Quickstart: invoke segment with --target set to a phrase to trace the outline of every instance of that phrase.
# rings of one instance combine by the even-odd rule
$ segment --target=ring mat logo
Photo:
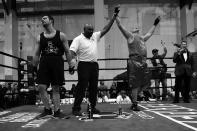
[[[11,112],[12,111],[2,111],[1,113],[0,111],[0,116],[3,115],[4,115]]]
[[[19,112],[21,113],[17,113],[6,116],[0,118],[0,123],[11,122],[27,122],[35,118],[39,113],[27,112]]]
[[[36,120],[31,121],[25,125],[21,127],[24,128],[35,128],[39,127],[45,123],[52,118],[47,118],[45,119],[38,119],[40,120],[34,119]]]
[[[151,116],[142,111],[134,111],[133,113],[144,119],[152,119],[155,118]]]
[[[28,122],[28,123],[20,127],[25,128],[27,128],[32,127],[30,128],[35,128],[39,127],[45,123],[52,118],[47,118],[39,119],[39,120],[34,118],[40,114],[41,113],[29,112],[22,112],[9,115],[5,116],[4,115],[11,112],[12,111],[2,111],[4,112],[0,112],[0,116],[4,116],[2,117],[0,117],[0,123],[13,122],[18,122],[16,123],[23,122]]]
[[[131,118],[133,114],[131,113],[126,112],[122,112],[122,116],[121,114],[120,116],[118,112],[102,112],[99,114],[93,114],[93,115],[92,119],[89,119],[88,117],[88,113],[86,112],[81,113],[84,115],[78,118],[80,119],[78,120],[83,121],[93,121],[95,119],[103,119],[108,120],[123,119],[127,119]]]

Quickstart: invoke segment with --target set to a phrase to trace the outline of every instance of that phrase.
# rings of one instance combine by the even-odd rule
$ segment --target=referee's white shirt
[[[95,62],[97,62],[98,56],[98,50],[97,45],[100,39],[101,32],[100,31],[98,32],[94,32],[91,38],[90,39],[86,38],[83,34],[81,34],[75,38],[74,39],[70,47],[70,50],[74,51],[77,55],[78,57],[78,61]]]

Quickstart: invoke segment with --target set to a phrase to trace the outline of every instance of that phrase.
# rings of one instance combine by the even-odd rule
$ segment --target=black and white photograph
[[[0,131],[197,131],[197,0],[0,0]]]

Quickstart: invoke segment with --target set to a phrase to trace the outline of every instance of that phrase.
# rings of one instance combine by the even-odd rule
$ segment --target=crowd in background
[[[12,82],[14,83],[8,82],[1,82],[0,85],[0,110],[26,104],[36,104],[36,102],[42,103],[38,94],[36,86],[31,90],[25,83],[21,83],[20,88],[19,87],[17,82]],[[114,102],[120,103],[120,100],[122,100],[122,103],[129,103],[132,101],[128,100],[130,98],[129,95],[128,91],[122,90],[118,91],[117,88],[125,88],[123,87],[117,87],[117,82],[115,81],[112,82],[110,87],[106,86],[104,81],[100,81],[100,83],[98,89],[98,100],[100,100],[100,102]],[[70,98],[74,98],[77,86],[76,84],[72,84],[71,90],[66,90],[66,88],[62,87],[60,87],[60,97],[61,99]],[[157,97],[154,92],[151,92],[152,88],[151,88],[144,91],[142,96],[138,96],[138,101],[149,101]],[[175,93],[172,88],[172,91],[168,90],[167,95],[168,100],[173,100]],[[191,91],[190,94],[190,98],[193,99],[197,99],[197,91]],[[47,91],[49,95],[49,97],[52,97],[51,92],[51,88],[48,88]],[[110,101],[110,99],[113,99],[113,101]],[[87,97],[88,93],[87,95],[83,97]],[[33,93],[31,92],[34,91]]]
[[[30,88],[27,84],[21,82],[19,86],[17,82],[1,82],[0,85],[0,109],[4,109],[20,105],[27,104],[35,104],[35,102],[34,102],[36,98],[32,96],[34,96],[34,92],[36,92],[35,90]]]

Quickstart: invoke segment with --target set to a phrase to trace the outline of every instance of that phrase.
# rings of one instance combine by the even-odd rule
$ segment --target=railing
[[[20,58],[17,57],[3,52],[1,51],[0,50],[0,54],[2,54],[2,55],[10,57],[16,59],[16,62],[18,67],[14,67],[6,65],[0,64],[0,67],[3,67],[11,69],[17,70],[18,78],[17,80],[12,80],[0,79],[1,82],[16,82],[20,83],[22,80],[20,78],[21,70],[23,72],[27,72],[27,70],[19,68],[19,67],[22,61],[23,62],[29,62],[27,60]],[[26,82],[28,81],[24,81],[22,82]]]
[[[0,54],[16,59],[18,62],[18,67],[13,67],[6,65],[0,64],[0,67],[9,68],[15,70],[17,70],[18,74],[18,79],[14,80],[12,80],[0,79],[0,82],[18,82],[19,90],[20,88],[21,82],[26,83],[28,83],[28,79],[26,80],[22,80],[21,76],[20,78],[21,72],[21,71],[26,72],[30,72],[29,71],[24,69],[25,68],[19,68],[20,65],[21,67],[21,62],[25,62],[26,64],[27,65],[29,61],[22,59],[12,55],[6,54],[8,53],[0,52]],[[102,72],[103,71],[109,72],[111,71],[114,72],[122,70],[120,71],[127,71],[128,58],[111,58],[109,59],[98,59],[98,62],[106,61],[104,62],[111,61],[125,61],[125,66],[123,67],[111,68],[102,68],[98,69]],[[126,82],[127,84],[128,79],[126,73],[125,77],[121,78],[116,78],[115,80],[115,76],[106,78],[99,78],[99,81],[112,82]],[[170,89],[171,91],[174,87],[174,83],[173,79],[175,79],[176,78],[171,75],[168,77],[165,78],[170,80],[170,82],[166,88]],[[77,78],[78,77],[74,77],[77,79],[69,79],[71,80],[66,79],[65,82],[68,83],[75,83],[78,81]],[[70,89],[65,92],[66,97],[73,97],[72,93],[71,93]],[[8,93],[5,95],[9,95],[13,97],[17,94],[20,95],[19,91],[18,93]],[[24,98],[28,98],[26,97],[31,94],[32,95],[30,92],[25,92],[22,94],[27,96]],[[152,86],[147,89],[161,88],[163,87],[156,87]],[[168,66],[167,69],[174,69],[174,66]],[[165,60],[166,59],[172,60],[172,57],[167,57],[163,59]],[[149,69],[150,71],[156,68],[154,67],[149,67]],[[36,90],[34,91],[35,95],[38,94],[38,91]],[[68,72],[68,69],[63,70],[66,72]],[[108,89],[106,91],[108,92],[112,89]],[[34,87],[35,85],[35,80],[34,82]],[[27,102],[23,103],[26,104],[27,104]],[[147,58],[148,60],[151,58]],[[151,79],[154,80],[154,78]],[[26,74],[28,73],[24,73]],[[116,75],[118,75],[117,73]],[[34,89],[36,89],[35,87]],[[99,89],[98,91],[100,91]],[[75,70],[76,72],[76,69]],[[127,88],[128,90],[128,87]]]
[[[109,67],[111,68],[99,68],[99,71],[106,71],[105,73],[107,74],[106,72],[111,71],[117,71],[121,70],[125,71],[122,78],[118,78],[114,79],[115,75],[113,78],[99,78],[99,81],[103,81],[107,82],[111,81],[120,83],[126,83],[122,85],[125,85],[123,86],[127,85],[127,87],[123,87],[125,88],[122,90],[127,90],[129,93],[131,89],[128,86],[128,79],[127,75],[128,76],[126,71],[127,71],[128,58],[113,58],[111,59],[98,59],[98,63],[103,61],[107,62],[105,61],[126,61],[125,66],[123,67],[113,68]],[[168,72],[169,71],[165,72],[170,74],[171,75],[165,78],[166,80],[167,78],[168,82],[167,87],[164,88],[167,88],[167,89],[172,91],[174,87],[175,82],[174,82],[173,78],[174,79],[176,78],[172,76],[172,75],[174,71]],[[71,80],[66,79],[65,82],[70,83],[74,83],[78,81],[77,79],[69,79]],[[149,87],[146,89],[153,90],[157,88],[162,88],[164,87],[158,86],[160,87],[155,87],[154,84],[152,84],[151,87]],[[153,70],[157,68],[163,68],[161,67],[148,67],[148,68],[152,73],[152,69]],[[167,69],[173,69],[176,67],[172,66],[168,66]],[[164,59],[172,60],[172,57],[167,57],[165,58],[163,59],[166,60]],[[108,95],[111,89],[107,88],[109,89],[107,89],[103,90],[108,92]],[[156,78],[151,78],[152,82],[153,83]],[[118,93],[121,89],[121,87],[117,87],[119,88]],[[147,60],[149,60],[152,58],[147,58]],[[63,70],[66,72],[68,72],[68,70]],[[102,91],[98,89],[98,92]]]
[[[22,77],[27,71],[24,67],[28,61],[24,59],[20,58],[17,57],[3,52],[1,51],[0,50],[0,54],[6,56],[10,58],[12,58],[12,62],[14,58],[16,60],[15,62],[17,67],[10,66],[8,65],[0,64],[0,67],[12,69],[10,70],[16,70],[17,72],[18,77],[15,79],[0,79],[0,83],[1,82],[13,83],[16,82],[18,86],[17,89],[20,90],[18,89],[22,88],[22,83],[28,82],[28,81],[23,79]],[[10,93],[3,92],[4,88],[3,90],[4,87],[1,87],[0,96],[1,97],[0,100],[1,104],[6,104],[6,106],[9,106],[8,101],[12,101],[13,102],[15,101],[14,98],[15,95],[18,95],[18,91],[16,94],[16,92],[14,93],[10,92]],[[5,88],[10,88],[11,91],[11,87],[7,87]],[[8,100],[7,98],[12,98]],[[0,107],[3,106],[5,105],[1,105]],[[10,74],[14,74],[14,75],[16,74],[12,73]],[[4,95],[6,96],[1,96]],[[15,78],[14,76],[13,78]],[[21,68],[22,67],[24,68]],[[16,103],[15,104],[16,106]]]

